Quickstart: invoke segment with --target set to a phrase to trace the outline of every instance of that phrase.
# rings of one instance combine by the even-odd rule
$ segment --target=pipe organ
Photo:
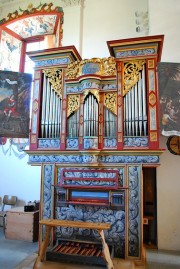
[[[47,69],[43,71],[43,76],[42,99],[41,120],[41,131],[40,136],[43,138],[58,138],[60,133],[61,127],[61,115],[62,99],[61,86],[61,82],[60,84],[62,74],[62,70],[55,69],[51,70]]]
[[[146,92],[147,86],[146,88],[146,84],[145,67],[143,63],[142,69],[137,75],[137,83],[135,78],[135,85],[131,85],[131,89],[130,87],[124,87],[126,88],[124,92],[124,135],[127,136],[138,137],[147,136],[147,111],[146,106],[147,108]],[[124,78],[126,83],[132,75],[132,71],[134,74],[134,68],[136,71],[136,67],[137,63],[138,65],[140,64],[136,62],[134,63],[129,63],[129,62],[124,65],[125,70],[125,74]],[[133,79],[134,81],[134,76]]]
[[[30,136],[29,163],[33,165],[41,165],[42,169],[41,192],[41,219],[54,219],[76,221],[109,223],[111,227],[105,235],[106,241],[115,257],[134,260],[135,263],[141,264],[145,262],[142,233],[143,227],[142,199],[143,195],[142,182],[142,167],[157,167],[160,163],[160,154],[164,151],[159,148],[158,97],[156,74],[157,61],[160,62],[163,40],[163,36],[156,36],[110,41],[106,42],[110,52],[109,58],[95,58],[82,60],[79,54],[74,46],[63,47],[28,53],[29,57],[35,62],[35,71],[32,110],[32,119]],[[84,245],[94,243],[99,245],[99,238],[96,233],[87,229],[60,228],[55,229],[51,244],[52,250],[46,257],[52,260],[53,250],[68,246]],[[40,229],[40,243],[44,238],[44,230]],[[54,241],[61,246],[54,246]]]

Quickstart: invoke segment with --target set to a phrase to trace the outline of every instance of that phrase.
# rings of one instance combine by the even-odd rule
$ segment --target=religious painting
[[[158,64],[158,78],[159,90],[160,122],[160,126],[162,135],[167,136],[175,135],[180,136],[180,63],[169,63],[163,62]]]
[[[32,74],[21,73],[8,71],[0,71],[0,137],[25,138],[29,138],[29,133],[30,111],[30,96],[31,92]]]

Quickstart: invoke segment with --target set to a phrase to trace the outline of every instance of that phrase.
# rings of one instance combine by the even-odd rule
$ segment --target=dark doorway
[[[153,248],[157,248],[157,200],[156,179],[156,168],[152,167],[150,168],[143,168],[143,215],[144,219],[143,232],[144,243],[146,247]]]

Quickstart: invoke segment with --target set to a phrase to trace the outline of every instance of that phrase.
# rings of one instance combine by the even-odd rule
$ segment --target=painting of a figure
[[[21,73],[8,71],[0,71],[0,137],[25,138],[29,138],[29,132],[30,110],[30,96],[31,92],[32,74]]]
[[[176,135],[180,136],[180,63],[159,63],[158,66],[158,78],[159,88],[160,122],[160,126],[162,135],[167,136]]]

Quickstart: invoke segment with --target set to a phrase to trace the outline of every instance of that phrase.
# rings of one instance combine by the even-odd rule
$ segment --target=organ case
[[[82,60],[74,47],[64,47],[43,51],[28,53],[30,57],[35,63],[35,72],[31,131],[30,138],[29,163],[33,165],[41,165],[42,169],[41,198],[41,219],[47,219],[52,218],[95,222],[99,221],[111,224],[111,228],[105,235],[107,243],[114,251],[114,256],[119,258],[132,259],[137,263],[144,263],[142,233],[143,226],[142,203],[142,166],[159,166],[159,156],[163,151],[159,148],[158,117],[158,96],[156,76],[156,67],[161,55],[163,36],[154,36],[150,37],[110,41],[107,42],[111,57],[101,59],[97,58]],[[80,240],[83,245],[90,238],[92,242],[99,240],[97,234],[89,230],[56,228],[51,243],[54,250],[53,244],[62,243],[66,241],[70,244]],[[40,241],[44,237],[43,228],[40,232]]]

